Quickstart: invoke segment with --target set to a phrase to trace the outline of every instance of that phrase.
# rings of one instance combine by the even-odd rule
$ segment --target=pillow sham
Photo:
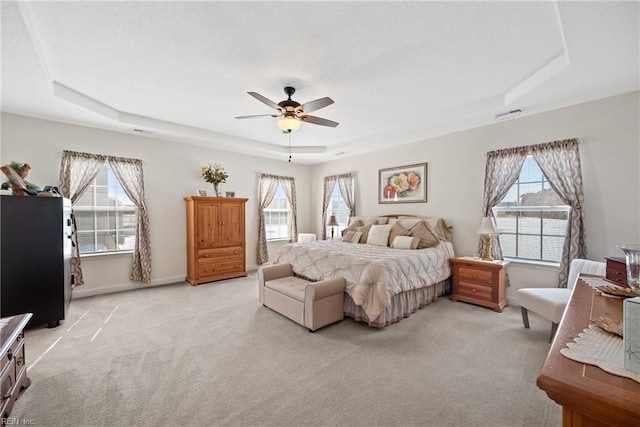
[[[352,231],[346,230],[342,237],[342,241],[345,242],[351,242],[356,232],[354,231]]]
[[[439,244],[439,239],[431,232],[429,227],[423,222],[420,222],[410,229],[411,235],[420,238],[420,242],[418,245],[418,249],[428,248],[435,246]]]
[[[359,243],[367,243],[367,240],[369,232],[373,224],[369,224],[361,227],[357,227],[356,231],[362,233]]]
[[[391,227],[389,237],[389,245],[390,247],[393,242],[396,236],[407,236],[411,233],[407,229],[398,223],[396,221]]]
[[[360,237],[361,239],[362,234],[361,232],[351,231],[346,231],[342,239],[343,242],[354,243],[359,243]]]
[[[399,249],[409,249],[413,250],[417,249],[420,242],[420,237],[404,236],[397,236],[393,239],[391,247]]]
[[[389,238],[391,227],[390,225],[372,225],[368,234],[366,242],[367,244],[379,246],[388,246]]]

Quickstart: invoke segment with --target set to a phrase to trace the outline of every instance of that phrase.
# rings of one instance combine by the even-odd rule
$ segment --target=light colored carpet
[[[63,324],[55,329],[35,328],[26,332],[27,363],[32,384],[16,403],[11,417],[40,426],[291,426],[312,425],[347,426],[560,426],[562,410],[534,384],[548,350],[549,323],[531,315],[531,331],[523,328],[518,307],[508,307],[500,314],[488,309],[441,298],[402,321],[382,329],[372,329],[349,318],[313,333],[258,303],[256,275],[192,287],[186,283],[73,300]]]

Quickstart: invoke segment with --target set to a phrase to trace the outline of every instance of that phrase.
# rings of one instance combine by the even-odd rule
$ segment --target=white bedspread
[[[443,241],[433,248],[414,250],[403,250],[365,244],[355,244],[334,240],[287,244],[279,249],[273,260],[273,264],[288,263],[292,265],[294,272],[313,280],[319,280],[338,277],[343,277],[346,282],[346,291],[357,305],[362,306],[370,320],[376,319],[383,309],[390,304],[391,297],[401,292],[430,286],[449,277],[451,273],[449,258],[454,256],[452,243]]]

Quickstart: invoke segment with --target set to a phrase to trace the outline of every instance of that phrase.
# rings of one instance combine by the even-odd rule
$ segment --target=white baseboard
[[[83,285],[78,286],[72,290],[72,299],[82,298],[87,297],[131,290],[139,289],[156,286],[185,282],[185,275],[178,276],[160,279],[153,279],[149,284],[138,282],[131,282],[95,288],[91,288],[83,289]]]

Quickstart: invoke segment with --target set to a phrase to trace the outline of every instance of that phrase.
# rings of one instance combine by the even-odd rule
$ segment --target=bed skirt
[[[377,318],[370,321],[361,306],[356,305],[351,297],[345,292],[344,305],[344,310],[345,316],[350,317],[357,321],[365,322],[370,327],[380,328],[398,322],[404,318],[408,317],[420,308],[436,300],[438,297],[450,292],[450,279],[446,279],[431,286],[410,291],[406,291],[396,295],[391,298],[391,304],[385,308]]]

